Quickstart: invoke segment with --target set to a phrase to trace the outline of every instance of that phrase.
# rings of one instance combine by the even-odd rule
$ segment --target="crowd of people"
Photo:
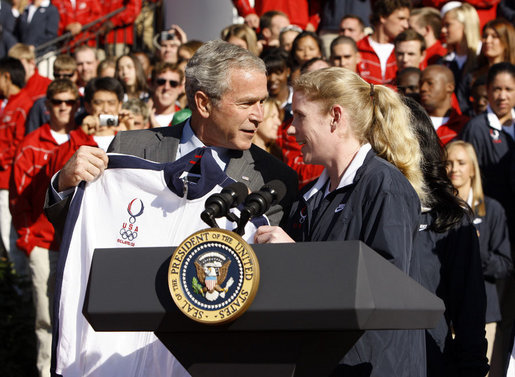
[[[145,53],[132,48],[133,24],[148,4],[140,1],[64,0],[34,1],[15,15],[20,6],[1,1],[0,82],[0,235],[2,246],[16,273],[32,280],[32,296],[36,312],[37,366],[40,376],[49,376],[52,351],[55,362],[51,371],[63,376],[96,375],[104,362],[111,368],[115,348],[90,364],[87,350],[67,347],[62,338],[81,344],[80,334],[67,335],[64,328],[52,329],[54,292],[56,281],[59,252],[72,193],[81,181],[92,181],[108,167],[108,152],[127,153],[158,162],[172,162],[201,146],[213,147],[214,160],[228,176],[256,190],[275,177],[287,182],[288,196],[269,211],[270,226],[259,227],[254,238],[256,243],[343,240],[361,240],[444,301],[446,311],[437,328],[425,331],[367,331],[340,363],[335,376],[483,376],[500,377],[515,368],[515,354],[510,361],[515,317],[515,284],[512,260],[515,240],[515,10],[509,1],[454,2],[397,0],[345,1],[255,1],[254,7],[246,0],[232,1],[245,23],[229,25],[210,41],[189,40],[181,26],[174,25],[147,38]],[[53,62],[51,79],[38,70],[35,59],[45,52],[34,48],[68,31],[76,44],[71,54],[59,54]],[[103,36],[101,52],[81,27],[122,6],[124,10],[92,31]],[[170,360],[166,361],[179,376],[186,372]],[[147,365],[151,361],[135,351],[133,357]]]
[[[7,55],[8,50],[16,43],[24,43],[34,47],[37,57],[52,56],[54,51],[59,50],[73,51],[78,45],[85,44],[92,46],[101,45],[107,56],[116,56],[130,49],[135,45],[144,50],[154,50],[153,38],[156,21],[160,20],[160,14],[161,2],[156,0],[118,0],[114,1],[98,0],[79,0],[75,1],[65,0],[2,0],[0,8],[1,29],[0,34],[0,57]]]

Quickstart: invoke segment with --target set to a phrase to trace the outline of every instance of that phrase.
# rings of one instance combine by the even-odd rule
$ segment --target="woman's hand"
[[[262,226],[257,229],[254,239],[254,242],[259,244],[268,243],[294,243],[295,241],[281,228],[277,226]]]

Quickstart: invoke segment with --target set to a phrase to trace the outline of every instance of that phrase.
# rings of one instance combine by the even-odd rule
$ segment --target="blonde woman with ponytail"
[[[403,271],[409,273],[412,259],[412,245],[419,226],[420,198],[425,199],[424,179],[420,169],[421,154],[418,142],[410,127],[409,111],[396,93],[386,87],[370,85],[350,70],[334,67],[303,74],[295,83],[292,107],[294,118],[288,132],[296,136],[306,163],[323,165],[325,169],[319,179],[305,188],[293,206],[284,231],[278,227],[261,226],[255,236],[256,243],[349,240],[361,240]],[[370,376],[425,376],[425,362],[412,362],[425,360],[422,334],[397,329],[396,331],[367,331],[344,358],[340,367],[345,376],[361,375],[364,364],[372,366]]]

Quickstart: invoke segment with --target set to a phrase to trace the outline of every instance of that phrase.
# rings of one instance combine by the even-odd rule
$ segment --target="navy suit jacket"
[[[21,43],[37,46],[41,45],[57,37],[58,26],[60,18],[59,12],[54,5],[51,4],[47,7],[39,7],[34,14],[29,24],[28,19],[28,6],[20,16],[16,28],[16,35]],[[38,51],[38,55],[42,55],[42,53],[52,48],[50,47],[42,51]]]
[[[1,0],[0,11],[0,25],[2,26],[3,30],[6,30],[12,33],[14,32],[15,22],[15,18],[12,12],[12,8],[10,4],[6,1],[5,0]]]

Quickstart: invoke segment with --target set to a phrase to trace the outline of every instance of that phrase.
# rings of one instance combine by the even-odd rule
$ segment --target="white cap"
[[[456,1],[451,1],[447,3],[441,8],[441,17],[443,18],[446,13],[451,10],[460,7],[462,4],[462,2]]]

